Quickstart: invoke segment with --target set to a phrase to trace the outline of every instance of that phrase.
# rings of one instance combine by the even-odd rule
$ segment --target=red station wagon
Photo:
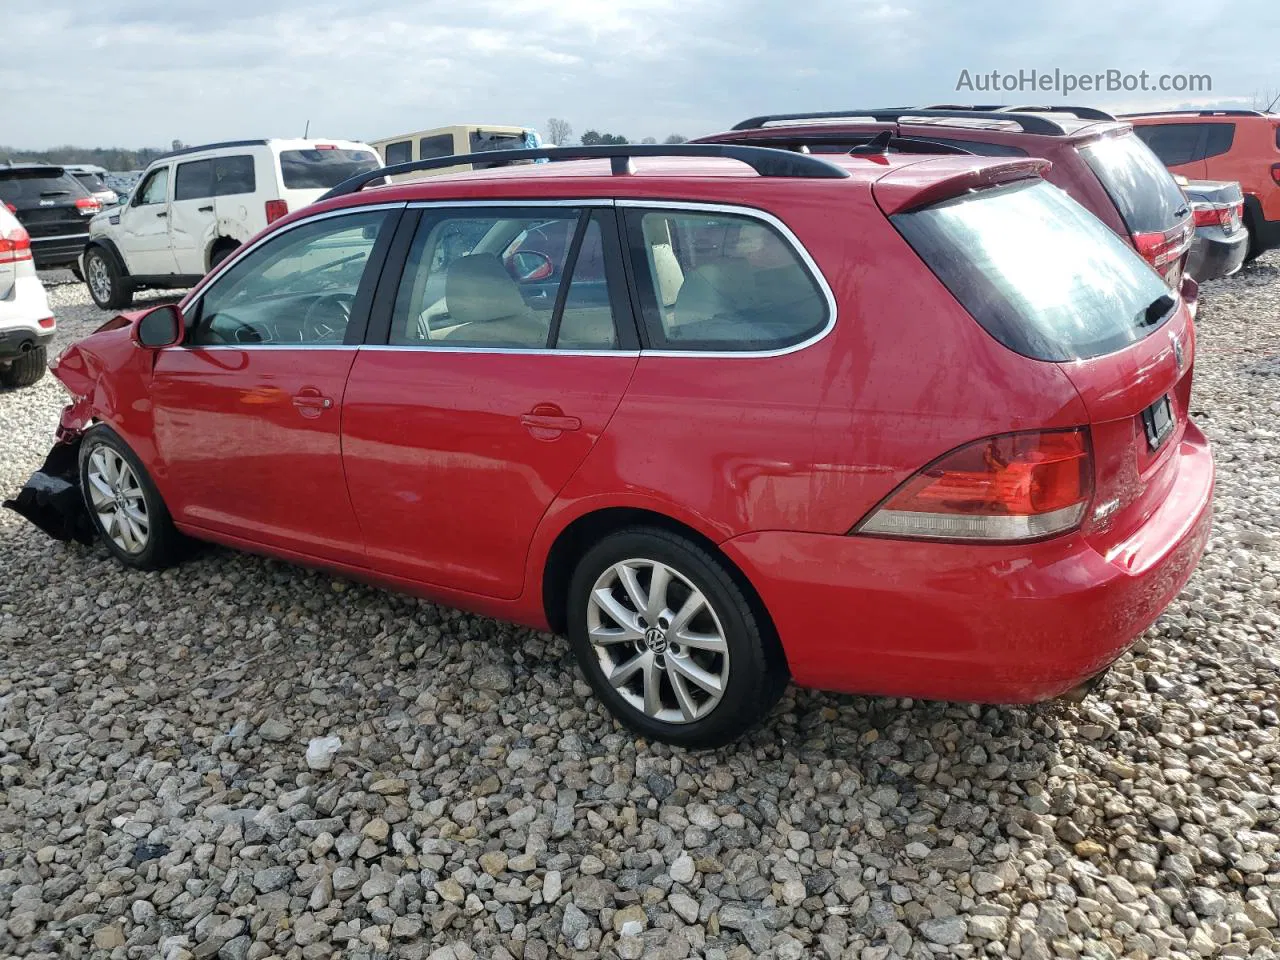
[[[1186,306],[1123,240],[1041,176],[1045,160],[876,154],[818,157],[759,147],[684,145],[510,151],[503,159],[579,160],[373,186],[372,179],[458,161],[421,161],[355,178],[265,231],[211,274],[180,303],[119,317],[65,352],[53,371],[73,395],[47,463],[11,505],[60,538],[99,536],[123,563],[148,570],[176,560],[181,535],[266,553],[534,627],[566,633],[593,689],[620,720],[649,737],[697,747],[729,741],[769,712],[787,681],[841,691],[989,702],[1033,702],[1071,691],[1102,672],[1161,612],[1190,576],[1209,535],[1214,469],[1206,438],[1188,417],[1196,339]]]

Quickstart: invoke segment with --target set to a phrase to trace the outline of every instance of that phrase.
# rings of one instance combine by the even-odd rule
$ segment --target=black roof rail
[[[1206,117],[1219,116],[1251,116],[1264,117],[1269,114],[1261,111],[1249,109],[1223,109],[1217,110],[1207,109],[1201,110],[1186,109],[1182,110],[1140,111],[1117,115],[1121,119],[1146,116],[1164,116],[1181,115]]]
[[[757,129],[771,123],[790,121],[867,118],[880,122],[910,122],[902,118],[919,117],[933,119],[983,119],[1018,124],[1025,133],[1058,136],[1065,135],[1065,129],[1051,118],[1032,114],[1013,114],[997,110],[987,111],[968,108],[946,109],[896,107],[886,108],[852,109],[839,111],[770,115],[754,117],[736,124],[731,130]]]
[[[686,143],[670,145],[643,144],[555,147],[491,151],[412,161],[380,168],[356,175],[332,188],[319,200],[325,200],[358,192],[366,184],[384,177],[443,168],[482,161],[486,164],[545,159],[552,162],[591,159],[611,159],[612,174],[626,174],[634,172],[630,160],[639,157],[712,157],[736,160],[749,166],[762,177],[811,178],[839,179],[850,177],[848,171],[820,158],[767,147],[743,146],[731,144],[699,144]]]
[[[805,153],[810,153],[808,148],[826,143],[850,144],[849,155],[879,154],[887,152],[958,155],[973,155],[973,151],[951,144],[916,135],[907,135],[888,130],[875,134],[830,132],[788,136],[784,130],[779,129],[777,137],[763,138],[742,138],[739,142],[744,144],[763,145]],[[882,140],[886,133],[890,135],[887,143]]]
[[[1085,119],[1104,121],[1114,121],[1116,116],[1096,108],[1065,105],[1001,105],[931,104],[926,109],[963,111],[971,113],[1059,113]]]
[[[269,141],[265,139],[248,139],[240,140],[217,142],[202,145],[190,146],[167,152],[155,158],[154,162],[193,153],[216,149],[266,145]]]

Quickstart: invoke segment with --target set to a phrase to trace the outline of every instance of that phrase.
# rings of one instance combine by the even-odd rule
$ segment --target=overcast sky
[[[961,71],[1064,70],[1210,74],[1212,93],[1077,93],[1070,101],[1122,108],[1248,104],[1256,91],[1280,92],[1280,8],[1273,2],[1193,1],[1024,4],[981,0],[480,0],[220,0],[216,5],[179,0],[0,0],[4,42],[0,48],[0,143],[33,149],[65,144],[133,147],[234,138],[299,135],[309,119],[313,135],[370,139],[452,123],[481,122],[545,126],[548,116],[563,117],[578,135],[590,128],[637,138],[708,134],[756,113],[986,99],[954,90]],[[1065,101],[1061,95],[1000,94],[996,100]]]

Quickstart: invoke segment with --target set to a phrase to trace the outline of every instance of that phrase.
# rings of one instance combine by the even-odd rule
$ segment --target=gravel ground
[[[689,754],[634,739],[612,723],[574,671],[565,641],[265,560],[209,547],[179,569],[156,575],[124,572],[100,550],[56,546],[6,512],[0,526],[0,956],[141,958],[482,957],[928,958],[935,957],[1276,957],[1280,902],[1280,684],[1280,436],[1280,259],[1273,255],[1233,279],[1205,286],[1195,412],[1215,442],[1220,473],[1216,533],[1194,581],[1085,705],[1010,710],[790,691],[767,727],[724,751]],[[0,490],[13,492],[44,456],[64,394],[51,378],[28,390],[0,395]],[[52,287],[63,345],[103,321],[81,285]],[[308,769],[307,742],[330,735],[342,741],[330,770]]]

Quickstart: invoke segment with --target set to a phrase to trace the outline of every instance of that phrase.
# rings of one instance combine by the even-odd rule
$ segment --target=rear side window
[[[1231,148],[1234,140],[1235,124],[1231,123],[1215,123],[1208,126],[1204,148],[1204,158],[1209,158],[1227,153]]]
[[[469,137],[470,149],[471,153],[479,153],[506,150],[523,149],[526,144],[526,138],[524,134],[489,133],[481,130],[471,132]],[[479,162],[473,162],[473,169],[485,169],[506,164],[502,161],[493,163]]]
[[[1204,154],[1201,144],[1208,124],[1180,123],[1144,125],[1135,127],[1134,132],[1164,164],[1172,166],[1195,161],[1203,158]]]
[[[1108,137],[1078,149],[1116,206],[1131,234],[1167,231],[1176,226],[1188,213],[1185,198],[1171,175],[1155,154],[1137,136],[1126,135],[1118,137]]]
[[[831,315],[827,298],[795,248],[775,227],[755,217],[689,211],[632,209],[627,211],[627,230],[651,346],[658,349],[709,351],[755,351],[780,349],[799,344],[822,331]]]
[[[412,141],[407,140],[388,144],[385,148],[385,161],[387,165],[391,165],[412,162]]]
[[[1124,241],[1061,190],[1041,180],[1028,180],[1009,186],[983,191],[890,218],[897,229],[963,306],[996,340],[1018,353],[1039,360],[1062,362],[1109,354],[1146,337],[1161,324],[1176,304],[1162,280]]]
[[[68,197],[80,197],[89,195],[87,189],[74,177],[60,170],[37,169],[33,170],[9,170],[0,172],[0,199],[21,209],[41,206],[41,201],[56,203],[65,202]]]
[[[379,164],[376,154],[363,150],[331,149],[283,150],[280,155],[280,164],[283,184],[286,189],[328,189],[355,175],[377,168]]]
[[[432,159],[450,156],[454,151],[452,134],[444,134],[421,138],[419,142],[419,159]]]
[[[217,157],[214,161],[214,188],[216,196],[228,196],[256,192],[256,181],[254,159],[251,155]]]
[[[175,177],[174,200],[179,201],[205,198],[213,195],[213,160],[209,159],[178,164]]]

